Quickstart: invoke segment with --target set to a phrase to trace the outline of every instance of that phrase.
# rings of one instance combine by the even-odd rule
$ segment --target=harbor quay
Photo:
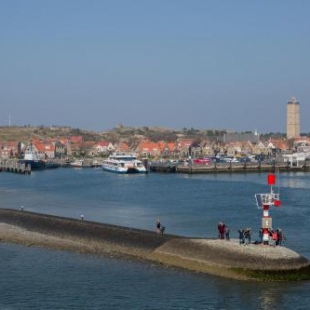
[[[151,162],[148,167],[148,170],[152,172],[175,173],[197,174],[202,173],[200,174],[217,173],[235,173],[270,172],[310,172],[310,165],[306,161],[303,165],[297,166],[292,166],[288,163],[267,164],[265,163],[211,163],[207,165],[187,164],[188,165],[173,163],[166,161],[168,162]]]
[[[310,166],[309,162],[305,162],[301,165],[297,166],[293,166],[288,163],[278,163],[274,164],[258,163],[211,163],[207,165],[189,164],[180,164],[168,161],[153,161],[143,160],[143,163],[146,168],[147,172],[173,173],[196,174],[225,173],[241,173],[264,172],[268,173],[281,172],[310,172]],[[13,159],[2,159],[0,162],[0,172],[8,172],[22,174],[31,174],[32,172],[31,166]],[[101,167],[101,163],[100,160],[84,159],[83,164],[80,168],[86,168]],[[76,167],[72,164],[68,164],[64,159],[52,162],[57,164],[58,167]]]
[[[30,246],[44,247],[58,250],[71,251],[88,254],[126,259],[127,258],[141,260],[167,266],[180,268],[196,272],[211,274],[223,277],[241,280],[266,281],[294,281],[310,279],[310,263],[306,258],[283,246],[273,246],[252,243],[246,246],[240,245],[238,240],[231,239],[230,241],[214,238],[195,238],[185,237],[168,234],[159,234],[155,231],[150,231],[88,221],[83,218],[75,219],[35,213],[22,210],[0,209],[0,242],[15,243]]]
[[[19,161],[15,159],[4,159],[0,160],[0,172],[7,172],[21,174],[26,174],[30,175],[31,174],[33,170],[31,166],[31,164],[27,164]],[[75,167],[72,165],[68,165],[65,160],[55,160],[53,161],[46,161],[46,166],[47,168],[68,167]],[[90,159],[83,161],[83,168],[99,167],[98,166],[98,164],[94,165],[94,161]]]

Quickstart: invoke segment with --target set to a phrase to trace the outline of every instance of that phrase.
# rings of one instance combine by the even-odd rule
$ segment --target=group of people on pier
[[[286,239],[286,238],[283,233],[282,229],[279,228],[275,230],[271,229],[268,229],[268,230],[269,237],[268,244],[272,246],[280,245],[281,246]],[[240,229],[238,230],[239,238],[239,244],[242,245],[247,245],[251,244],[251,238],[252,232],[251,228],[246,228],[244,229]],[[219,239],[230,240],[230,230],[229,226],[222,222],[218,222],[218,235]],[[164,234],[165,228],[161,223],[159,219],[157,219],[156,222],[156,232],[159,234]],[[264,241],[263,240],[263,233],[264,231],[262,227],[259,231],[259,241],[255,241],[255,244],[261,243],[261,245]]]
[[[268,244],[272,246],[280,245],[281,246],[286,239],[286,238],[281,228],[277,228],[276,230],[272,229],[268,229],[268,235],[269,237]],[[263,243],[263,229],[261,228],[259,232],[259,234],[260,242]]]
[[[268,232],[269,236],[268,245],[274,246],[278,245],[281,246],[286,239],[282,230],[282,229],[279,228],[275,230],[273,229],[269,229]],[[240,245],[247,245],[251,244],[252,236],[252,229],[250,228],[243,228],[245,229],[240,229],[238,230],[239,242]],[[219,222],[217,227],[218,229],[218,237],[219,239],[223,239],[230,240],[230,230],[228,226],[222,222]],[[263,229],[262,227],[259,231],[259,240],[255,241],[255,244],[262,244],[264,243],[263,238]]]
[[[238,231],[239,235],[239,244],[248,245],[251,243],[251,236],[252,232],[251,228],[247,228],[243,229],[239,229]]]

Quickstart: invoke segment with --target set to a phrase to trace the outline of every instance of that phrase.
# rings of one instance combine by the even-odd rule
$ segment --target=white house
[[[98,143],[94,145],[94,149],[97,154],[103,153],[110,152],[115,150],[115,148],[111,142],[105,141],[102,141],[98,142]]]

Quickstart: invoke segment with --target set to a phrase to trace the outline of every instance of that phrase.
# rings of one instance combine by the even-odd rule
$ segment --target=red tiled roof
[[[83,141],[83,137],[81,136],[72,136],[69,138],[71,143],[82,143]]]

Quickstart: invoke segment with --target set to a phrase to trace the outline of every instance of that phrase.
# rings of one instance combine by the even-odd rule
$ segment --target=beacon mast
[[[269,174],[267,177],[267,182],[270,187],[270,193],[255,194],[256,202],[258,208],[263,210],[263,215],[261,225],[263,237],[262,235],[262,243],[265,244],[269,244],[269,231],[272,230],[272,219],[269,215],[269,210],[271,205],[272,206],[279,207],[281,204],[280,200],[279,193],[274,193],[273,188],[276,182],[276,178],[275,174]]]

